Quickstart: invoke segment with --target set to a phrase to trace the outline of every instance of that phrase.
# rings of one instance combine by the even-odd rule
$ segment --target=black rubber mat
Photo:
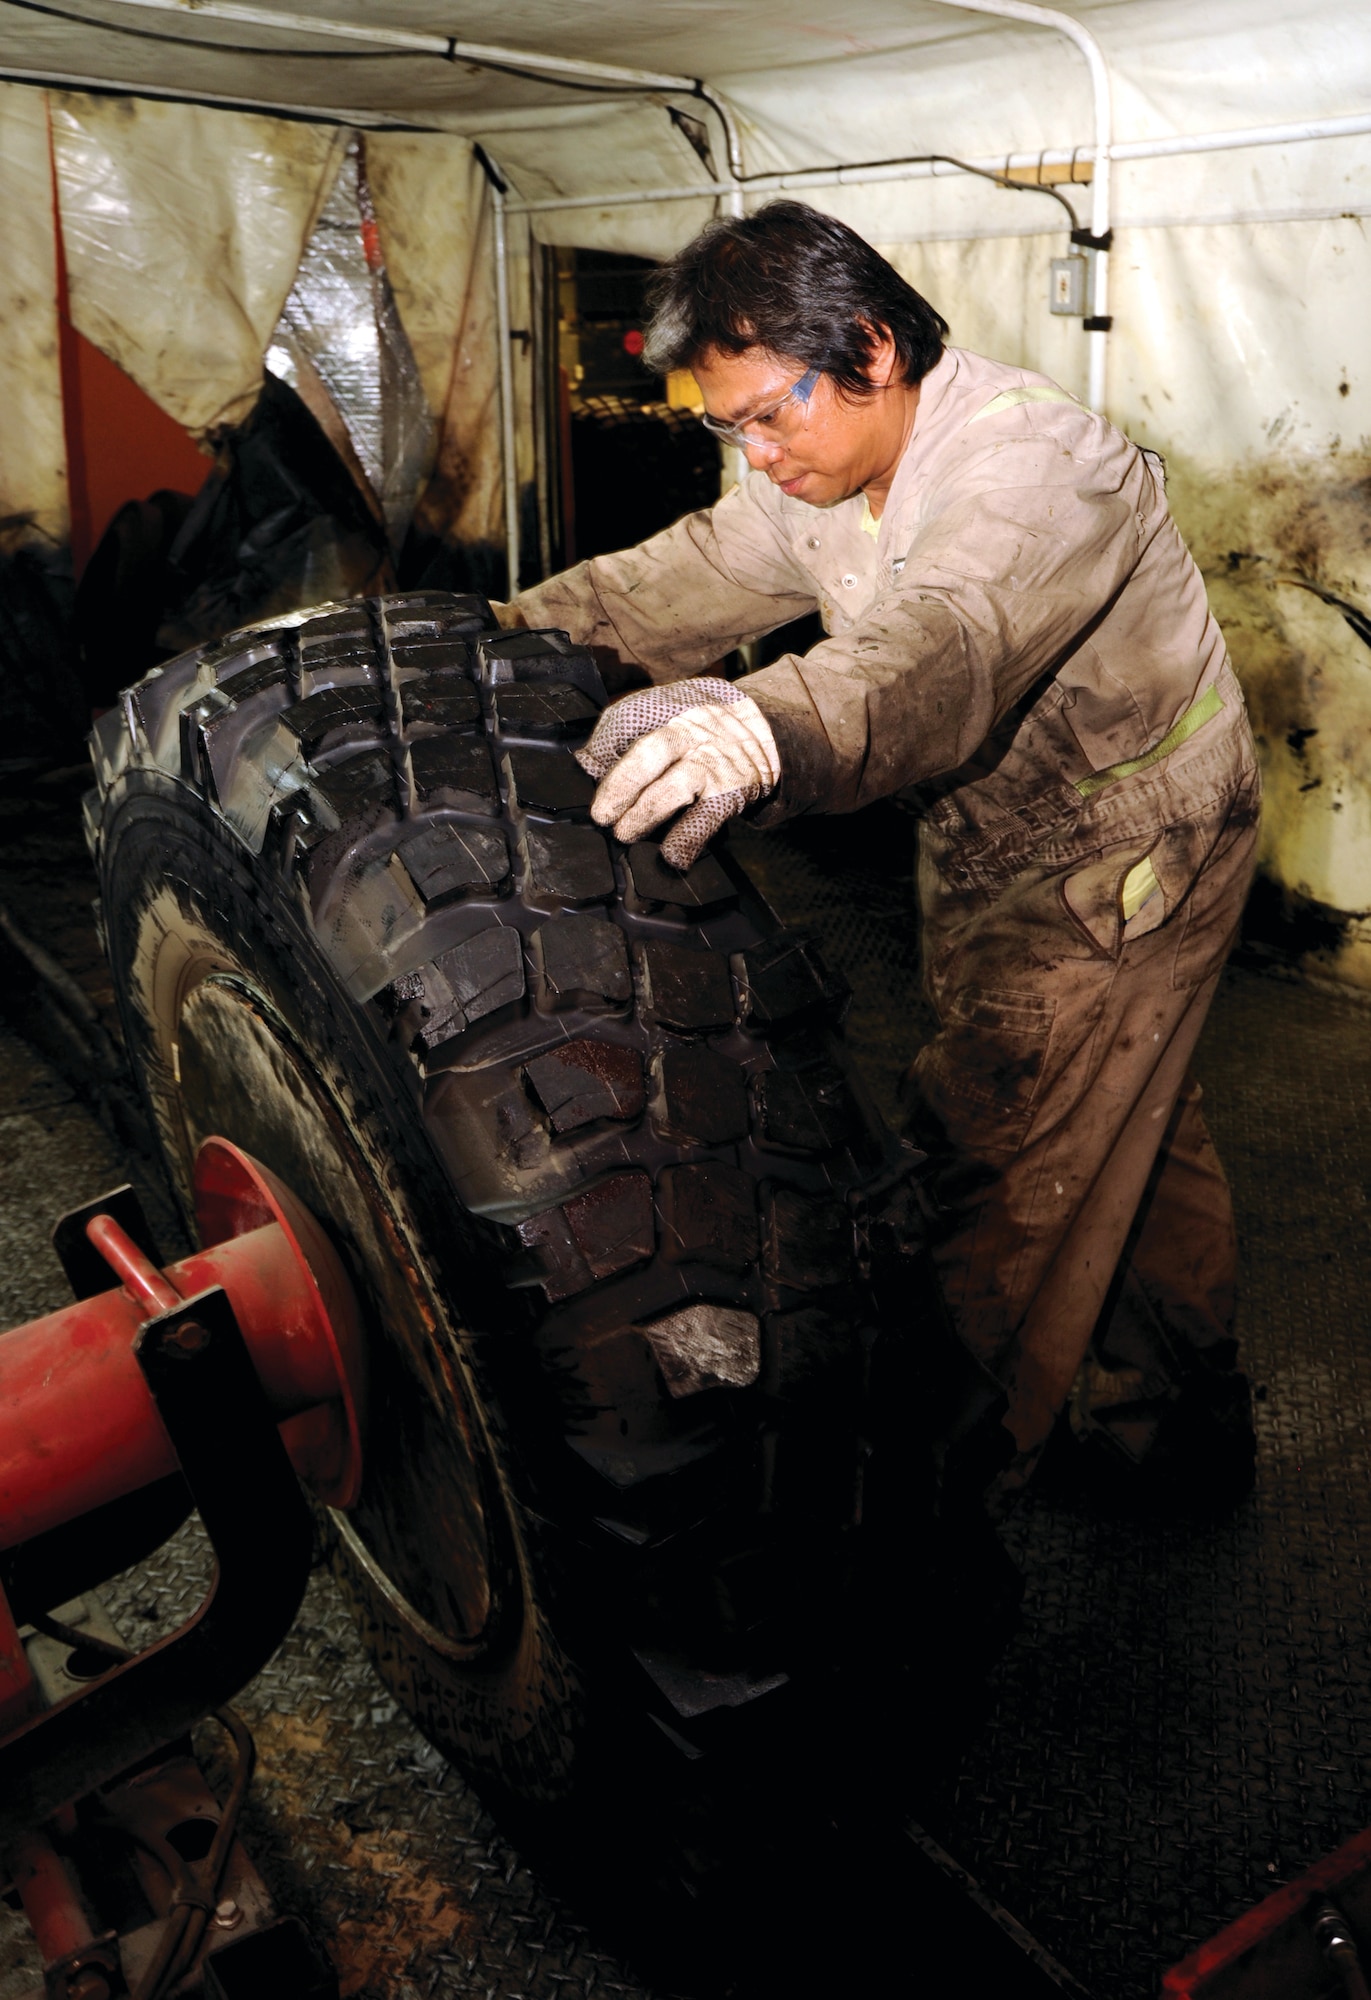
[[[1022,1631],[995,1677],[990,1713],[940,1832],[948,1848],[1102,2000],[1138,2000],[1156,1993],[1165,1966],[1371,1821],[1371,1006],[1273,976],[1235,968],[1225,976],[1196,1060],[1208,1119],[1234,1187],[1244,1278],[1239,1331],[1258,1398],[1259,1464],[1256,1494],[1227,1522],[1188,1526],[1104,1517],[1084,1500],[1030,1498],[1005,1535],[1028,1580]],[[847,822],[815,822],[797,835],[749,836],[746,861],[786,920],[812,928],[855,987],[851,1037],[888,1114],[895,1115],[894,1085],[928,1028],[913,986],[916,932],[901,824],[888,809]]]

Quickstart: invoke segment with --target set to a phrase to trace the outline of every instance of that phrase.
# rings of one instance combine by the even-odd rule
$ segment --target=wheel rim
[[[182,906],[174,923],[162,923],[149,981],[162,1056],[162,1123],[184,1174],[202,1139],[218,1132],[270,1167],[329,1228],[351,1272],[364,1307],[373,1366],[366,1478],[345,1539],[365,1552],[367,1575],[382,1581],[389,1612],[412,1629],[415,1639],[462,1662],[487,1655],[510,1638],[519,1600],[516,1553],[483,1438],[470,1412],[448,1328],[406,1231],[378,1182],[338,1092],[256,980],[232,961],[222,941],[188,923]]]

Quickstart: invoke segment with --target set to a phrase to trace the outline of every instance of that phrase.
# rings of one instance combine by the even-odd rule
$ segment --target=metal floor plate
[[[1267,1891],[1371,1821],[1371,1342],[1366,1329],[1371,1253],[1366,1211],[1371,1147],[1371,1009],[1292,983],[1238,969],[1226,977],[1199,1055],[1208,1114],[1235,1187],[1244,1260],[1243,1342],[1260,1397],[1258,1491],[1231,1521],[1197,1527],[1108,1520],[1069,1500],[1029,1500],[1007,1533],[1029,1582],[1023,1627],[996,1676],[988,1718],[937,1836],[1101,2000],[1155,1995],[1162,1969]],[[505,2000],[648,1994],[541,1890],[461,1783],[399,1714],[363,1659],[335,1587],[318,1572],[291,1639],[240,1701],[262,1750],[244,1829],[249,1848],[285,1908],[298,1911],[330,1945],[351,2000]],[[813,927],[858,990],[850,1031],[875,1093],[889,1109],[896,1081],[927,1028],[916,996],[904,836],[887,826],[874,868],[855,821],[837,834],[749,840],[744,857],[788,920]],[[126,1172],[94,1123],[19,1043],[1,1047],[38,1144],[80,1168],[61,1182],[58,1206],[86,1198]],[[184,1614],[204,1587],[203,1550],[190,1532],[103,1594],[128,1640],[140,1644]],[[6,1322],[62,1302],[62,1279],[37,1246],[0,1300]],[[0,2000],[12,2000],[32,1983],[17,1921],[0,1911]],[[4,1190],[6,1231],[51,1222],[54,1193],[13,1180]]]
[[[1243,1271],[1240,1335],[1258,1399],[1259,1472],[1255,1494],[1228,1522],[1194,1527],[1102,1518],[1083,1503],[1029,1499],[1005,1535],[1028,1580],[1022,1630],[995,1677],[990,1713],[939,1833],[945,1844],[1100,2000],[1139,2000],[1157,1993],[1161,1971],[1262,1896],[1371,1822],[1371,1004],[1236,967],[1225,976],[1196,1059],[1208,1120],[1234,1189]],[[887,1114],[895,1116],[894,1085],[929,1028],[917,993],[909,860],[913,832],[885,811],[853,817],[837,842],[817,820],[793,838],[751,836],[744,859],[788,921],[814,929],[855,987],[849,1034]]]

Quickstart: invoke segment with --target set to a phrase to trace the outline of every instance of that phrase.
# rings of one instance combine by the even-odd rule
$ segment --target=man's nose
[[[774,442],[746,440],[742,446],[750,467],[754,469],[763,469],[775,464],[778,458],[783,455],[785,448],[783,444]]]

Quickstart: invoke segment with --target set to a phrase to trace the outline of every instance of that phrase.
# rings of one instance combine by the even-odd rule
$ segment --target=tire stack
[[[573,405],[571,418],[576,550],[579,559],[631,547],[698,508],[711,506],[719,497],[721,468],[718,443],[693,412],[658,402],[637,403],[606,393],[581,398]]]

